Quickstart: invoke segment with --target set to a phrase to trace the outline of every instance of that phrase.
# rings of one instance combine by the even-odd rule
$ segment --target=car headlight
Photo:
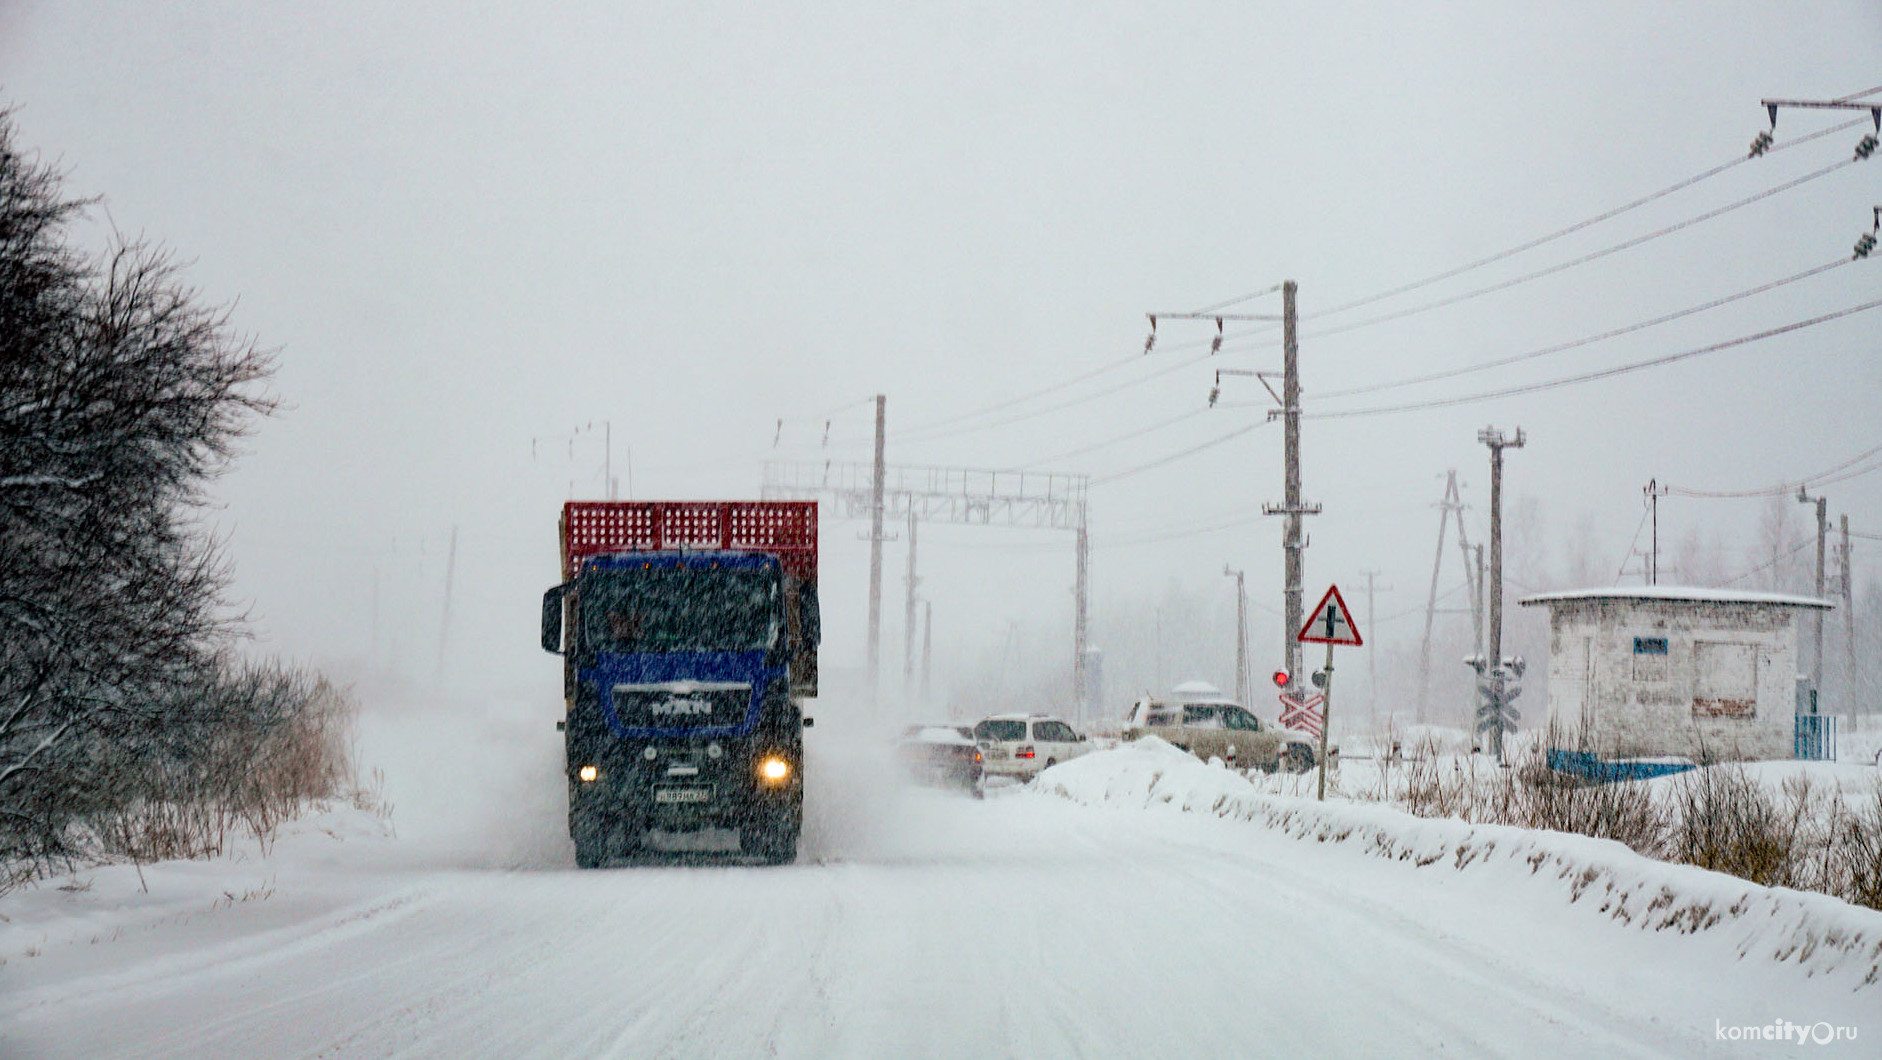
[[[598,777],[598,768],[593,765],[584,765],[579,768],[578,773],[578,778],[583,782],[594,782]]]
[[[784,782],[790,775],[791,771],[790,763],[783,757],[775,754],[764,757],[758,765],[758,771],[761,778],[767,783],[776,784]]]

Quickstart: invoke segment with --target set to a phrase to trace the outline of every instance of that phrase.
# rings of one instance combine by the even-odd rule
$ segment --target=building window
[[[1756,715],[1757,687],[1757,646],[1752,644],[1709,642],[1699,642],[1694,645],[1695,682],[1692,715],[1697,718],[1750,718]]]
[[[1664,637],[1634,637],[1632,676],[1635,682],[1653,683],[1664,682],[1669,679],[1668,664],[1668,639]]]

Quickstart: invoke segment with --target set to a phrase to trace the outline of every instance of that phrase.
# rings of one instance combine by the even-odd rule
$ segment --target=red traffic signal
[[[1277,688],[1285,688],[1289,686],[1290,682],[1290,675],[1285,669],[1277,669],[1272,674],[1272,681]]]

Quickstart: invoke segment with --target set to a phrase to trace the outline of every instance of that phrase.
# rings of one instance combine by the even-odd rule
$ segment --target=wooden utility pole
[[[923,643],[921,673],[921,697],[925,709],[931,700],[932,614],[932,601],[924,601]]]
[[[1651,528],[1651,544],[1647,559],[1647,585],[1657,585],[1659,552],[1657,511],[1658,499],[1668,493],[1668,488],[1659,486],[1656,476],[1642,489],[1650,508]]]
[[[442,686],[445,669],[449,630],[452,607],[452,598],[458,531],[458,527],[454,524],[451,531],[445,576],[437,662],[436,685]]]
[[[1237,589],[1237,626],[1235,675],[1236,685],[1236,702],[1247,708],[1253,706],[1250,702],[1250,677],[1247,654],[1247,615],[1244,571],[1232,569],[1225,563],[1224,574],[1235,578]]]
[[[1825,586],[1825,549],[1828,530],[1827,507],[1827,498],[1823,496],[1810,497],[1801,486],[1796,499],[1801,503],[1814,503],[1817,526],[1814,594],[1818,599],[1823,597]],[[1824,624],[1821,610],[1812,609],[1813,635],[1813,649],[1811,679],[1813,685],[1821,691],[1823,662],[1823,632]]]
[[[1370,689],[1369,715],[1376,725],[1378,693],[1375,650],[1376,640],[1365,645]],[[1376,631],[1376,626],[1374,622],[1375,608],[1376,576],[1383,572],[1375,569],[1370,569],[1359,572],[1367,579],[1367,628]],[[1392,587],[1388,586],[1384,589],[1389,592]]]
[[[877,700],[878,692],[881,622],[883,521],[884,515],[886,416],[886,395],[875,395],[875,420],[873,486],[871,507],[869,616],[866,675],[868,699],[873,707]]]
[[[1456,469],[1449,469],[1444,497],[1439,504],[1441,511],[1439,532],[1428,596],[1424,634],[1422,643],[1419,684],[1415,712],[1415,721],[1421,724],[1428,720],[1426,715],[1429,684],[1432,638],[1439,582],[1448,524],[1454,514],[1457,522],[1460,544],[1463,548],[1466,562],[1466,582],[1470,581],[1469,563],[1469,547],[1463,536],[1462,505]],[[1475,591],[1473,586],[1473,605]]]
[[[1478,439],[1491,450],[1491,507],[1489,611],[1487,667],[1493,670],[1502,668],[1502,553],[1501,496],[1504,448],[1522,448],[1527,438],[1519,426],[1512,440],[1492,426],[1479,431]],[[1500,763],[1503,757],[1503,728],[1499,725],[1490,729],[1492,752]]]
[[[1074,635],[1073,692],[1075,720],[1081,725],[1086,723],[1091,706],[1088,702],[1090,695],[1088,668],[1088,608],[1090,551],[1088,529],[1088,509],[1082,502],[1078,511],[1078,523],[1076,533],[1076,561]]]
[[[1281,506],[1263,504],[1264,515],[1285,515],[1284,540],[1284,657],[1289,678],[1288,693],[1298,693],[1300,669],[1300,646],[1294,637],[1304,621],[1302,598],[1304,574],[1302,553],[1307,543],[1303,535],[1302,516],[1321,512],[1321,506],[1304,504],[1301,497],[1300,468],[1300,385],[1298,369],[1297,312],[1297,284],[1290,280],[1283,283],[1283,373],[1282,408],[1277,410],[1284,423],[1284,500]]]
[[[917,515],[912,509],[907,516],[908,551],[905,584],[904,647],[904,691],[908,691],[912,684],[914,672],[914,647],[916,627],[916,608],[919,579],[917,575]]]
[[[1840,572],[1840,586],[1843,603],[1843,615],[1846,637],[1846,709],[1853,713],[1858,705],[1853,598],[1851,540],[1848,514],[1840,515],[1841,545]]]

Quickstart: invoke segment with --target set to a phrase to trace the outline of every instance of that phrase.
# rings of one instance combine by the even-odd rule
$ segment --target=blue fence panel
[[[1801,714],[1795,716],[1794,743],[1793,753],[1795,759],[1814,761],[1836,761],[1836,716]]]

